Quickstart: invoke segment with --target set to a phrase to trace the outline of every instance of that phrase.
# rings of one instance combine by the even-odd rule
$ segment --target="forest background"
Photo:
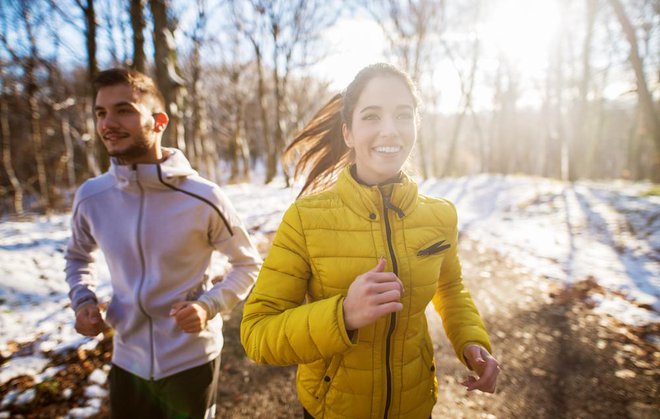
[[[480,173],[525,174],[569,180],[619,178],[660,181],[660,117],[657,106],[660,87],[660,3],[656,0],[494,0],[490,1],[396,0],[12,0],[0,2],[0,126],[2,165],[0,172],[0,209],[3,215],[68,209],[74,190],[84,180],[102,172],[109,162],[94,131],[92,79],[101,68],[128,66],[152,75],[164,93],[171,121],[163,143],[183,149],[196,169],[217,183],[270,182],[280,174],[288,184],[291,167],[281,161],[282,149],[330,96],[345,87],[362,65],[385,60],[406,69],[418,84],[424,101],[418,146],[411,167],[422,178],[468,175]]]

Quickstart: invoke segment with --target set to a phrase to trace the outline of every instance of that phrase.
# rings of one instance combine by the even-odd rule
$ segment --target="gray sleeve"
[[[67,245],[65,256],[66,262],[65,267],[66,281],[70,287],[69,295],[72,305],[74,311],[83,304],[91,302],[97,303],[97,298],[94,289],[96,282],[94,275],[94,259],[92,252],[97,249],[97,245],[90,231],[88,223],[80,209],[80,205],[74,204],[74,210],[72,218],[72,233]]]
[[[227,272],[222,281],[218,282],[208,291],[198,299],[209,307],[211,317],[221,312],[227,312],[234,308],[236,304],[246,298],[255,282],[262,263],[262,259],[252,242],[246,230],[229,200],[223,193],[219,192],[220,209],[225,219],[224,221],[219,219],[213,223],[213,227],[209,233],[210,242],[216,250],[228,257],[228,261],[231,265],[231,269]]]

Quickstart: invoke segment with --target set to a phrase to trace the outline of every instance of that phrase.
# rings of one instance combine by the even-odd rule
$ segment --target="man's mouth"
[[[124,138],[128,138],[128,134],[116,132],[108,132],[110,133],[105,133],[102,138],[106,141],[118,141]]]

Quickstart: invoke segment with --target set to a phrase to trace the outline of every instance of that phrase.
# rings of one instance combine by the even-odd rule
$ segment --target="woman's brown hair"
[[[336,95],[316,113],[309,123],[297,135],[284,151],[284,161],[291,161],[299,155],[299,160],[295,163],[294,179],[298,179],[307,173],[305,181],[299,196],[328,189],[335,182],[338,174],[344,167],[353,161],[353,156],[350,149],[345,145],[342,133],[342,126],[344,123],[351,129],[353,112],[360,96],[365,87],[374,77],[387,76],[398,78],[407,85],[413,98],[415,110],[419,107],[419,100],[415,86],[408,74],[389,64],[379,63],[364,67],[356,76],[343,93]]]

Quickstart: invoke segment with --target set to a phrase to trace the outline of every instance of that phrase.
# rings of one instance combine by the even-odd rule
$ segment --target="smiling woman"
[[[287,209],[255,286],[244,307],[240,338],[248,356],[258,362],[279,365],[298,364],[297,390],[305,418],[363,418],[370,417],[429,418],[438,395],[432,344],[424,308],[433,300],[458,359],[477,374],[463,382],[467,389],[494,392],[499,371],[498,362],[492,357],[489,339],[478,311],[462,283],[457,250],[457,218],[455,207],[449,201],[419,195],[416,182],[401,169],[415,144],[419,101],[415,85],[405,72],[383,62],[363,68],[343,92],[323,106],[287,148],[287,155],[297,159],[295,175],[307,177],[299,199]]]

